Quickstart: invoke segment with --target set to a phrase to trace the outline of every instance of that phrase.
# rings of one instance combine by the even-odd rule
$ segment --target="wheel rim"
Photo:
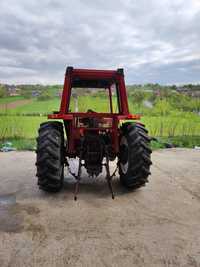
[[[123,174],[126,174],[128,170],[129,165],[128,162],[128,143],[126,137],[123,136],[121,139],[120,144],[120,167]]]

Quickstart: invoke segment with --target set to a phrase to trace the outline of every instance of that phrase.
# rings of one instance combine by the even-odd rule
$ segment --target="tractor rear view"
[[[123,69],[119,69],[114,71],[104,70],[75,69],[69,66],[66,71],[61,103],[59,112],[48,115],[48,119],[53,119],[58,121],[49,121],[41,124],[39,130],[39,135],[37,139],[37,162],[36,160],[38,182],[39,188],[45,191],[52,192],[57,192],[62,188],[64,176],[64,166],[67,166],[69,171],[76,179],[74,197],[76,200],[83,166],[91,178],[99,175],[105,167],[107,182],[113,198],[112,179],[118,168],[121,184],[127,188],[135,189],[145,185],[150,174],[151,156],[151,150],[149,145],[151,139],[148,135],[148,131],[142,123],[137,122],[141,117],[129,113],[127,97],[124,79]],[[99,93],[99,100],[103,94],[106,94],[109,108],[106,112],[102,112],[92,107],[87,107],[83,105],[82,110],[78,110],[77,95],[78,90],[88,90],[89,87],[91,91],[95,88]],[[78,168],[76,172],[71,171],[69,164],[71,158],[78,158]],[[109,161],[116,161],[116,167],[114,172],[110,174]],[[86,103],[87,98],[83,93],[82,102]],[[63,119],[63,123],[59,121]]]

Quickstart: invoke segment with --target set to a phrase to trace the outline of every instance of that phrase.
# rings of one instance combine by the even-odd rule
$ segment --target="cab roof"
[[[67,67],[66,71],[66,75],[70,75],[72,83],[71,86],[75,88],[77,87],[86,88],[106,88],[110,87],[113,83],[117,82],[119,75],[124,75],[123,73],[123,69],[111,70],[99,70],[79,69],[75,69],[72,67]]]

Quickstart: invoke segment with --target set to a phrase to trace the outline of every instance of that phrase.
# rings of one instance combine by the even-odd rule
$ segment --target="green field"
[[[200,123],[199,119],[194,118],[190,121],[185,118],[169,117],[171,116],[165,117],[150,117],[144,116],[141,120],[146,126],[148,128],[150,135],[155,136],[166,137],[171,136],[169,137],[178,136],[196,136],[200,135]],[[16,137],[33,138],[36,136],[38,127],[40,123],[47,120],[47,116],[0,116],[0,139],[11,138]]]
[[[25,99],[21,96],[9,96],[11,97],[0,98],[0,105],[3,104],[5,104],[13,102],[18,100]]]
[[[16,107],[16,108],[8,110],[6,110],[6,113],[9,114],[17,115],[24,114],[47,114],[52,112],[53,111],[58,111],[60,107],[60,97],[59,99],[58,97],[53,99],[44,101],[37,101],[39,100],[33,98],[32,103]],[[93,109],[97,112],[109,112],[109,104],[108,99],[100,97],[82,96],[80,97],[79,98],[79,102],[78,106],[80,112],[85,112],[89,109]],[[70,110],[74,112],[74,101],[72,101],[70,105]],[[115,109],[115,105],[114,105],[114,111]],[[116,98],[115,101],[116,103]]]
[[[46,120],[46,117],[28,116],[0,116],[0,139],[13,138],[35,138],[37,134],[37,130],[38,128],[40,123]]]
[[[38,101],[35,99],[32,100],[32,103],[20,106],[17,107],[6,111],[7,114],[19,115],[22,114],[42,114],[50,113],[53,111],[59,110],[60,103],[60,99],[59,98],[55,98],[55,99],[43,101]],[[2,113],[3,113],[2,109],[1,112]]]
[[[149,108],[143,107],[139,104],[135,105],[133,100],[130,96],[129,101],[130,112],[135,113],[143,113],[142,121],[148,129],[151,136],[155,136],[167,138],[194,136],[200,136],[200,116],[192,112],[174,108],[168,108],[168,103],[163,101],[157,102],[153,108]],[[57,97],[53,99],[44,101],[40,101],[33,99],[31,103],[18,107],[14,109],[6,110],[7,115],[3,115],[4,111],[1,110],[0,123],[0,140],[21,139],[34,139],[37,135],[37,130],[40,123],[47,120],[46,114],[59,109],[60,103],[60,98]],[[91,96],[88,95],[79,97],[79,111],[85,111],[90,107],[98,112],[108,112],[108,103],[106,98],[98,96]],[[19,97],[11,97],[9,98],[4,98],[0,99],[0,103],[9,103],[23,98]],[[74,102],[71,103],[70,110],[74,110]]]

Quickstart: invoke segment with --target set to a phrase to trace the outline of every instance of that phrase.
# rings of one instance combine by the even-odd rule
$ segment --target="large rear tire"
[[[149,146],[151,138],[148,136],[148,132],[143,125],[135,123],[124,123],[121,128],[122,132],[120,143],[119,164],[119,168],[120,180],[123,185],[124,186],[131,189],[135,189],[145,185],[146,182],[148,182],[148,177],[150,174],[150,165],[152,164],[151,159],[151,154],[152,152]]]
[[[36,163],[37,169],[38,185],[40,189],[45,191],[52,192],[57,192],[61,189],[63,185],[64,171],[64,139],[63,126],[61,122],[46,122],[41,124],[38,132],[39,134],[37,140],[37,151],[36,149],[37,157]]]

